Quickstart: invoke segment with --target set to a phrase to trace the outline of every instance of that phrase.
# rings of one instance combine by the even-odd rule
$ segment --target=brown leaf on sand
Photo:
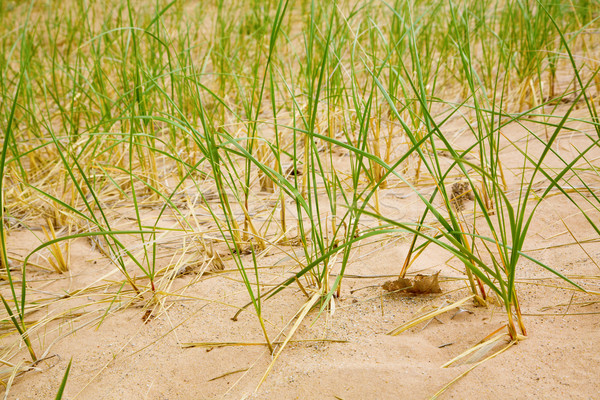
[[[382,286],[383,289],[390,292],[393,292],[405,289],[408,291],[408,287],[412,289],[412,283],[410,279],[404,278],[398,278],[397,280],[385,282]]]
[[[383,284],[382,287],[385,291],[393,292],[402,290],[404,293],[419,294],[441,293],[438,277],[440,272],[430,275],[417,274],[412,280],[407,278],[399,278],[393,281],[389,281]]]

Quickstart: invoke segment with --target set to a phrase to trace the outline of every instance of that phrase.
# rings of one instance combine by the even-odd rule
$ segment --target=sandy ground
[[[393,337],[388,332],[422,313],[469,296],[463,267],[446,253],[432,246],[410,267],[409,274],[440,272],[442,294],[413,296],[386,293],[380,286],[398,273],[406,255],[410,238],[400,236],[358,247],[348,268],[334,312],[311,310],[260,386],[271,359],[253,308],[249,308],[234,322],[231,317],[250,299],[232,262],[225,262],[225,270],[213,274],[199,267],[159,285],[164,294],[158,307],[147,309],[148,297],[136,300],[127,284],[116,298],[124,277],[85,238],[72,242],[71,270],[64,276],[29,266],[30,297],[45,305],[32,313],[31,319],[55,318],[32,332],[35,349],[47,357],[33,370],[17,376],[8,394],[11,399],[53,399],[70,358],[74,361],[64,397],[70,399],[427,399],[462,373],[474,366],[473,362],[447,368],[440,366],[471,348],[505,324],[506,314],[500,306],[477,307],[471,302]],[[600,351],[600,306],[597,294],[579,292],[532,262],[523,258],[518,273],[518,290],[528,338],[478,366],[447,389],[443,399],[595,399],[600,391]],[[576,246],[564,223],[579,241],[598,238],[574,206],[561,196],[550,196],[540,205],[526,243],[528,253],[587,288],[600,293],[600,244],[594,241]],[[283,341],[295,314],[308,299],[296,285],[263,303],[263,314],[271,341]],[[280,282],[298,269],[280,253],[274,252],[259,260],[263,285]],[[9,235],[10,253],[21,257],[39,244],[40,231],[14,228]],[[398,213],[411,213],[418,199],[406,188],[406,196],[391,196]],[[504,157],[507,168],[520,166],[518,152],[508,149]],[[187,343],[238,343],[219,347],[188,347]],[[518,183],[518,174],[508,176],[510,184]],[[564,138],[567,147],[578,139]],[[44,259],[34,257],[31,261],[43,264]],[[479,354],[479,361],[492,353]],[[7,346],[15,340],[4,338]],[[132,212],[123,208],[121,216]]]
[[[282,354],[264,383],[255,390],[271,358],[265,346],[235,346],[216,348],[181,348],[184,342],[263,342],[254,315],[244,312],[237,322],[231,320],[235,309],[200,300],[167,302],[168,308],[146,324],[142,321],[143,309],[132,307],[109,316],[99,328],[90,325],[52,346],[49,359],[38,365],[39,371],[27,373],[16,379],[10,398],[29,399],[53,398],[69,359],[74,358],[66,393],[67,399],[211,399],[215,398],[304,399],[428,398],[472,364],[440,369],[444,363],[473,346],[505,323],[505,315],[499,307],[481,308],[468,302],[459,313],[451,311],[426,325],[422,324],[397,336],[385,334],[425,308],[441,306],[447,300],[456,300],[468,295],[463,283],[442,280],[443,294],[417,297],[384,294],[381,288],[369,287],[350,294],[350,290],[383,283],[386,279],[347,279],[333,316],[312,311],[294,339],[333,339],[347,342],[326,342],[292,343]],[[448,389],[444,398],[454,399],[537,398],[567,399],[595,398],[600,390],[597,371],[600,366],[600,354],[597,349],[600,338],[597,297],[554,288],[565,284],[552,279],[533,281],[523,279],[519,289],[529,337],[499,356],[482,364]],[[233,282],[223,274],[197,283],[186,294],[191,297],[221,296],[234,304],[244,304],[240,283]],[[305,301],[301,291],[291,290],[264,305],[267,319],[280,328]],[[402,246],[397,249],[383,250],[353,265],[349,273],[371,276],[396,269]],[[546,253],[544,258],[555,259],[571,274],[588,274],[597,267],[586,263],[576,249],[563,249]],[[522,273],[530,278],[548,275],[534,266],[525,266]],[[438,264],[431,269],[445,272],[449,269]],[[229,294],[237,291],[236,302]],[[182,276],[181,281],[194,279]],[[597,245],[593,251],[600,256]]]

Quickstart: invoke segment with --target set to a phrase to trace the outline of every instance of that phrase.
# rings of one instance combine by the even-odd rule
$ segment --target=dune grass
[[[0,128],[3,134],[0,160],[2,296],[7,335],[16,343],[0,357],[9,362],[24,343],[33,364],[48,348],[35,348],[29,336],[52,324],[53,318],[32,317],[47,300],[29,294],[27,280],[37,258],[59,274],[68,272],[70,241],[84,238],[123,274],[110,288],[114,296],[99,323],[124,290],[151,308],[169,296],[168,286],[190,257],[203,257],[205,270],[222,268],[222,258],[237,269],[250,301],[238,313],[252,308],[270,351],[280,342],[275,360],[313,305],[332,312],[355,248],[383,238],[408,237],[409,250],[399,269],[389,271],[404,278],[415,259],[437,246],[463,262],[466,286],[479,304],[486,305],[492,295],[505,309],[508,336],[514,341],[526,336],[516,282],[523,258],[532,261],[580,290],[586,290],[563,274],[527,254],[525,243],[537,209],[547,196],[557,193],[575,204],[595,232],[599,233],[598,155],[600,136],[596,106],[600,78],[598,52],[589,33],[597,30],[600,5],[592,1],[553,2],[546,0],[422,1],[216,1],[197,6],[188,2],[113,0],[103,2],[70,0],[58,6],[36,2],[9,1],[0,3]],[[262,315],[262,304],[293,285],[308,297],[285,341],[270,337]],[[265,289],[259,259],[275,252],[288,255],[294,264],[293,275]],[[10,230],[41,228],[46,232],[29,252],[10,262]],[[406,217],[387,212],[382,197],[401,189],[419,198],[419,211]],[[509,180],[503,161],[507,150],[520,152],[521,174]],[[465,182],[474,200],[463,210],[451,193],[456,181]],[[584,138],[585,143],[570,153],[561,151],[555,143],[570,133]],[[131,223],[124,228],[114,210],[128,209]],[[520,126],[522,136],[505,135],[508,126]]]

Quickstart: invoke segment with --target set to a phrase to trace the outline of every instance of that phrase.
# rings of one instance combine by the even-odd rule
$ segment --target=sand
[[[69,360],[73,360],[64,399],[427,399],[472,367],[476,367],[449,387],[441,397],[447,399],[595,399],[600,391],[600,353],[597,348],[600,341],[600,247],[596,236],[576,207],[561,195],[547,197],[538,208],[525,245],[526,252],[589,290],[584,293],[523,257],[517,275],[517,288],[528,337],[479,365],[475,363],[495,353],[491,350],[457,366],[442,368],[445,363],[473,347],[495,332],[505,332],[506,312],[496,302],[482,308],[469,299],[463,305],[393,337],[387,333],[422,313],[453,303],[470,295],[462,263],[433,245],[409,268],[409,275],[439,273],[441,294],[410,295],[386,292],[380,286],[396,277],[405,259],[410,237],[403,235],[389,236],[357,248],[346,270],[340,297],[334,299],[335,309],[311,309],[266,376],[265,372],[272,360],[253,308],[249,307],[233,322],[234,313],[250,300],[233,261],[224,259],[223,271],[206,263],[205,254],[189,252],[190,266],[175,276],[171,269],[160,275],[158,302],[152,302],[148,291],[137,297],[120,272],[88,238],[71,241],[70,271],[65,274],[45,271],[33,265],[28,267],[29,300],[36,299],[41,306],[28,317],[39,324],[32,331],[32,343],[42,360],[33,369],[16,375],[9,392],[9,399],[54,399]],[[294,285],[263,303],[263,315],[270,339],[281,344],[307,299],[298,285]],[[264,291],[298,271],[297,264],[274,248],[259,260]],[[418,199],[409,189],[393,187],[380,192],[391,214],[399,218],[416,214]],[[43,232],[16,226],[9,230],[9,254],[20,259],[38,245]],[[511,188],[518,184],[521,159],[517,151],[508,147],[502,155]],[[133,228],[133,210],[126,205],[111,208],[111,216],[118,226]],[[163,252],[171,257],[182,239],[162,240]],[[584,140],[575,136],[557,142],[566,148]],[[143,218],[154,219],[158,210],[150,205]],[[519,127],[504,131],[508,137],[520,138]],[[141,288],[149,285],[138,270],[136,278]],[[172,216],[161,219],[161,226],[174,226]],[[158,264],[165,267],[175,263],[166,255]],[[18,357],[28,366],[27,352],[21,348]],[[33,256],[31,262],[48,266],[43,257]],[[245,266],[252,267],[252,257],[245,255]],[[14,337],[3,339],[6,347],[14,343]],[[197,347],[199,343],[213,343],[214,347]],[[465,215],[469,215],[471,202],[466,202]],[[500,341],[497,350],[508,342]],[[335,162],[344,163],[343,155]],[[574,244],[573,236],[583,245]]]

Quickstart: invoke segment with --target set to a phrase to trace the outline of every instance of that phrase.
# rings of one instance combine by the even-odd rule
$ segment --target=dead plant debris
[[[413,294],[424,294],[443,293],[439,285],[439,281],[438,277],[440,272],[439,270],[437,273],[430,275],[417,274],[412,280],[408,278],[398,278],[397,280],[385,282],[382,286],[383,289],[389,292],[397,292]]]

